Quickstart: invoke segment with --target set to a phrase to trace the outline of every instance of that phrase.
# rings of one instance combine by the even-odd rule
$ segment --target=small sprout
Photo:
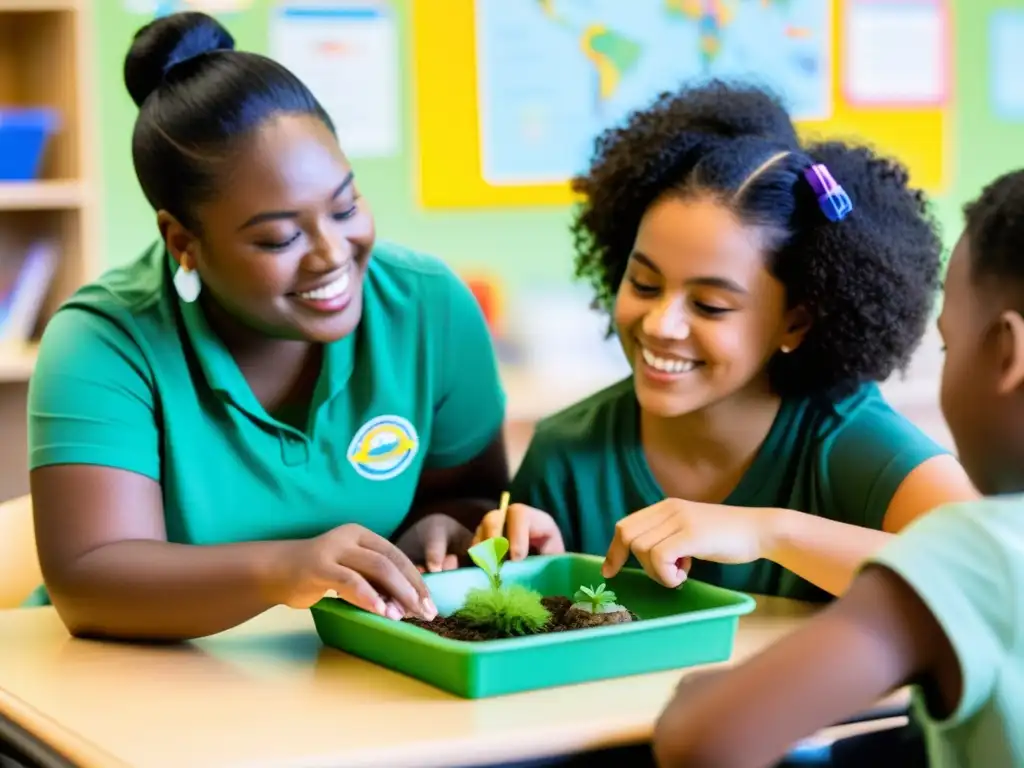
[[[487,574],[490,582],[489,587],[472,589],[467,594],[464,605],[455,615],[468,624],[492,628],[505,635],[519,635],[535,633],[542,630],[550,621],[551,615],[542,603],[542,595],[517,584],[503,585],[500,575],[502,563],[509,550],[509,541],[503,537],[494,537],[472,547],[467,551],[473,562]]]
[[[622,609],[616,603],[616,596],[614,592],[606,589],[606,585],[602,583],[595,588],[583,586],[576,592],[573,599],[575,604],[586,608],[592,615]]]
[[[549,622],[551,614],[542,604],[540,594],[520,585],[512,584],[499,588],[478,588],[471,590],[467,595],[464,606],[455,615],[470,625],[493,628],[506,635],[520,635],[531,634],[541,631]]]
[[[485,540],[468,549],[468,554],[475,564],[485,572],[490,580],[492,588],[497,591],[502,586],[500,571],[502,563],[509,550],[509,543],[507,538],[499,536]]]

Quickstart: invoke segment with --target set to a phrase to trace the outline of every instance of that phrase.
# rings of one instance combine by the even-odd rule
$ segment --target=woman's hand
[[[350,524],[335,528],[315,538],[282,543],[280,554],[271,565],[267,582],[268,595],[277,603],[300,609],[307,609],[331,591],[337,592],[338,597],[365,610],[396,620],[415,615],[430,621],[438,614],[421,575],[408,557],[397,547],[382,537],[359,525]]]
[[[531,550],[543,555],[558,554],[565,552],[565,547],[561,532],[552,516],[538,509],[522,504],[511,504],[503,516],[500,509],[491,511],[484,517],[475,534],[472,545],[490,538],[504,535],[509,541],[509,560],[514,561],[524,559]]]
[[[774,519],[773,510],[698,503],[675,499],[667,499],[628,516],[617,523],[614,539],[607,553],[602,571],[605,578],[611,578],[623,567],[632,551],[649,577],[668,587],[675,587],[685,581],[692,557],[722,563],[744,563],[766,557],[771,547]]]
[[[472,532],[455,519],[445,514],[436,513],[426,516],[410,527],[398,540],[396,545],[415,563],[420,572],[436,572],[456,569],[459,565],[459,558],[465,555],[473,535]]]

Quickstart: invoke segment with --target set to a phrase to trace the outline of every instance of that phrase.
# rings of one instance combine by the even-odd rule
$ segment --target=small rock
[[[574,605],[567,612],[565,618],[566,623],[579,628],[600,626],[631,622],[633,619],[629,611],[624,608],[618,607],[614,610],[597,613],[593,613],[585,608]]]

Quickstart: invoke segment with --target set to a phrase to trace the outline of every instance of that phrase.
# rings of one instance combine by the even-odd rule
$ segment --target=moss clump
[[[546,627],[552,615],[541,602],[542,596],[538,593],[519,585],[511,584],[496,589],[492,587],[478,588],[472,590],[468,593],[463,607],[456,613],[456,617],[472,625],[482,627],[490,627],[506,635],[523,635],[537,633]]]

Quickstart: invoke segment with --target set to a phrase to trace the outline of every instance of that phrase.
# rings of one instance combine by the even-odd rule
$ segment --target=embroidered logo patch
[[[397,476],[410,465],[418,452],[419,444],[416,430],[408,420],[394,415],[386,415],[376,417],[366,422],[353,437],[347,452],[347,457],[354,469],[363,477],[373,480],[386,480]]]

